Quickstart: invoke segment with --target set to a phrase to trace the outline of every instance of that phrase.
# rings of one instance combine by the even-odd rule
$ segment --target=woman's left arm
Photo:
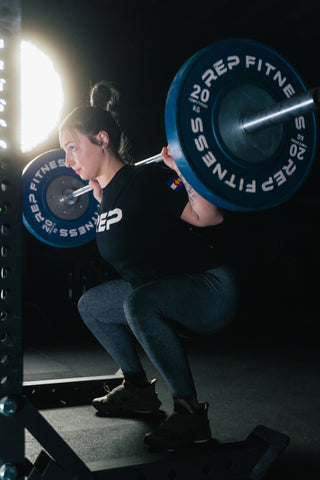
[[[186,189],[189,199],[189,201],[183,211],[180,218],[184,221],[194,226],[203,227],[213,226],[219,224],[223,221],[223,214],[221,209],[209,202],[197,193],[188,183],[181,174],[170,152],[169,148],[164,147],[161,152],[164,162],[168,167],[177,172],[179,178],[183,183]]]

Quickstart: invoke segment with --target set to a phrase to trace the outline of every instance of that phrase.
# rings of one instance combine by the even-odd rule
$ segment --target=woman
[[[87,291],[79,301],[79,313],[91,332],[122,369],[125,382],[104,396],[93,400],[94,408],[106,414],[127,414],[131,412],[153,412],[158,410],[161,404],[155,391],[156,380],[148,381],[137,352],[137,340],[169,386],[174,402],[174,411],[159,427],[146,435],[145,442],[154,447],[173,448],[196,442],[205,442],[211,439],[207,403],[198,401],[193,378],[180,338],[181,330],[206,335],[218,331],[230,322],[234,313],[237,295],[233,275],[201,230],[193,228],[220,224],[224,219],[220,209],[197,194],[181,175],[168,148],[162,148],[163,165],[152,164],[136,167],[127,163],[128,144],[118,122],[117,111],[119,96],[112,83],[100,82],[92,88],[90,106],[79,107],[69,114],[60,127],[60,143],[66,154],[66,165],[71,168],[84,180],[88,180],[100,205],[96,239],[101,256],[116,269],[120,277]]]

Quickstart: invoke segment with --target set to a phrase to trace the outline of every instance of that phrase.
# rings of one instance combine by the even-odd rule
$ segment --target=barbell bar
[[[279,102],[260,112],[253,114],[246,114],[242,117],[239,118],[238,128],[244,130],[246,133],[251,134],[274,125],[292,120],[300,115],[304,115],[308,113],[318,111],[320,108],[320,87],[316,87],[306,92],[292,97],[288,100],[281,102]],[[86,193],[92,190],[91,185],[87,185],[68,194],[70,200]],[[135,164],[136,166],[160,162],[162,158],[161,154],[157,154],[144,160],[140,161]]]
[[[85,185],[85,186],[67,194],[66,196],[66,200],[71,200],[84,194],[91,191],[92,189],[90,185]],[[137,166],[144,164],[148,164],[160,162],[162,161],[162,157],[161,154],[157,154],[136,163],[134,164]]]
[[[270,47],[248,39],[230,39],[214,43],[193,55],[181,68],[174,78],[167,95],[165,111],[165,126],[168,144],[179,169],[186,180],[201,196],[222,208],[233,211],[257,211],[274,207],[288,200],[301,186],[309,174],[316,154],[318,130],[314,111],[319,109],[320,88],[309,90],[291,64]],[[93,196],[89,185],[84,186],[82,181],[72,170],[65,167],[65,153],[61,150],[54,150],[38,156],[23,171],[24,199],[23,220],[29,231],[45,243],[60,247],[72,247],[86,243],[95,237],[95,223],[98,213],[98,205]],[[135,164],[140,165],[163,160],[160,154]]]

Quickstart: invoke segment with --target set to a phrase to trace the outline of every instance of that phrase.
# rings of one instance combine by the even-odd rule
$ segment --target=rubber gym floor
[[[214,437],[220,442],[231,442],[244,440],[257,425],[263,425],[290,436],[290,444],[268,472],[265,478],[271,480],[300,479],[316,480],[320,479],[320,439],[319,435],[320,413],[320,385],[319,376],[320,358],[317,342],[296,329],[292,331],[285,329],[276,335],[277,341],[267,328],[254,326],[244,334],[241,328],[242,323],[238,321],[225,331],[211,338],[185,342],[199,394],[199,399],[210,402],[209,417]],[[74,407],[43,409],[42,414],[83,461],[89,466],[107,460],[111,466],[124,459],[129,464],[133,461],[151,462],[153,455],[143,443],[144,434],[153,427],[150,419],[99,417],[91,405],[82,405]],[[89,334],[87,338],[59,344],[30,343],[25,345],[24,362],[24,381],[30,381],[115,374],[118,368],[110,357]],[[161,410],[168,414],[172,408],[172,401],[166,385],[146,356],[141,352],[142,360],[150,378],[158,378],[157,390],[162,403]],[[30,434],[26,431],[26,457],[33,462],[42,448]]]

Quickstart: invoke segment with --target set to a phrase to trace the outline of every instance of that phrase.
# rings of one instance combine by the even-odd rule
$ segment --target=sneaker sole
[[[159,411],[159,407],[155,409],[150,409],[146,410],[125,408],[121,407],[110,408],[104,408],[93,404],[93,407],[98,411],[107,415],[118,414],[128,414],[133,413],[144,414],[148,414],[155,413]]]

